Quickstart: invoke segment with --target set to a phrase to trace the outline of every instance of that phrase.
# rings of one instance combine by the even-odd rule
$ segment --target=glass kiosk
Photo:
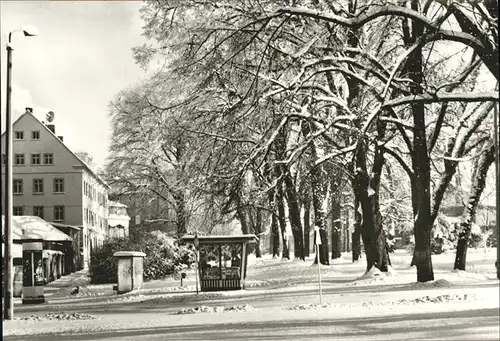
[[[256,243],[257,239],[256,235],[225,236],[195,236],[187,235],[181,238],[184,241],[194,243],[197,238],[199,257],[198,269],[201,287],[201,291],[216,291],[239,290],[244,289],[244,282],[246,275],[247,256],[246,251],[246,245],[252,243]]]

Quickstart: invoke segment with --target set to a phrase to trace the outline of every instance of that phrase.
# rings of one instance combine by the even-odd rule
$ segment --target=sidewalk
[[[88,273],[88,269],[84,269],[86,270],[81,270],[62,277],[56,280],[45,285],[44,290],[44,295],[46,299],[55,296],[61,297],[70,295],[71,290],[78,286],[83,286],[89,283]],[[21,304],[21,298],[15,298],[14,301],[15,304]]]
[[[69,293],[72,289],[78,286],[82,286],[88,284],[90,279],[88,277],[88,269],[84,269],[70,274],[62,277],[54,281],[47,284],[44,291],[46,297],[55,295],[60,296],[62,290],[63,291]]]

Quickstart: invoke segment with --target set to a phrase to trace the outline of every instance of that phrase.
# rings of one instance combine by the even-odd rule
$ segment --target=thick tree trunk
[[[278,216],[276,212],[276,206],[275,197],[276,189],[275,189],[268,192],[268,203],[271,210],[271,234],[270,238],[271,250],[270,249],[273,258],[279,256],[280,232],[278,221]]]
[[[345,223],[342,230],[343,230],[343,237],[344,235],[343,242],[343,248],[342,252],[350,252],[351,250],[351,244],[350,240],[351,236],[350,229],[350,214],[348,209],[346,209],[345,212]]]
[[[341,250],[342,246],[341,231],[342,227],[341,220],[341,200],[342,196],[341,194],[340,183],[341,179],[339,178],[337,179],[332,179],[331,186],[331,193],[332,201],[331,199],[332,225],[332,233],[331,237],[332,251],[331,258],[336,259],[341,257]]]
[[[310,224],[310,203],[308,199],[306,199],[303,205],[304,205],[304,219],[303,217],[304,223],[304,249],[305,257],[309,257],[310,253],[310,239],[309,234],[311,229]]]
[[[423,282],[434,280],[434,278],[431,255],[431,234],[432,228],[430,202],[430,161],[427,146],[425,111],[425,105],[422,103],[413,103],[411,106],[414,126],[413,133],[413,145],[412,162],[414,178],[412,182],[412,192],[413,206],[416,210],[416,216],[414,220],[414,226],[415,246],[412,264],[417,266],[417,282]],[[423,83],[423,66],[422,47],[417,47],[408,59],[406,66],[409,78],[413,81],[415,85],[411,87],[412,93],[417,95],[422,93],[420,85]],[[406,41],[407,45],[411,45],[417,41],[423,33],[423,26],[420,22],[413,20],[411,23],[411,36],[408,32]],[[419,11],[419,0],[411,0],[411,9]]]
[[[280,184],[277,190],[277,194],[276,199],[278,211],[278,218],[277,216],[282,237],[282,258],[286,259],[290,259],[290,254],[288,244],[288,239],[286,227],[286,220],[284,204],[283,190]]]
[[[175,194],[174,198],[176,207],[175,206],[176,212],[176,218],[177,234],[178,238],[180,238],[184,235],[185,235],[187,231],[186,226],[186,219],[185,200],[184,193],[183,193],[179,191]]]
[[[370,178],[366,169],[366,160],[367,146],[365,141],[360,141],[356,153],[356,169],[353,180],[353,186],[356,200],[361,206],[362,213],[361,236],[365,250],[367,265],[367,271],[374,266],[383,272],[387,271],[390,264],[387,248],[385,234],[382,227],[378,199],[379,184],[383,162],[383,158],[378,153],[375,157],[374,164],[372,171],[373,176]],[[360,207],[355,207],[356,212]]]
[[[263,235],[262,233],[263,231],[263,224],[262,213],[263,215],[262,209],[258,208],[254,211],[256,211],[255,215],[255,219],[253,222],[253,232],[257,235],[258,239],[257,243],[255,245],[255,252],[256,258],[261,258],[262,256],[261,249],[262,243],[261,239]]]
[[[495,150],[493,142],[490,140],[483,150],[483,154],[474,162],[474,168],[471,180],[471,188],[468,202],[464,209],[462,221],[460,225],[460,229],[455,261],[454,265],[454,269],[465,270],[466,266],[466,258],[469,239],[470,239],[472,223],[474,222],[479,201],[485,186],[487,172],[494,160],[495,156]]]
[[[300,214],[300,209],[299,205],[297,192],[294,183],[288,170],[284,170],[284,178],[286,193],[287,204],[288,204],[289,219],[291,226],[294,239],[294,257],[305,261],[304,251],[303,232]]]
[[[280,233],[278,222],[277,214],[276,213],[273,208],[273,210],[271,218],[271,251],[273,258],[279,256]]]
[[[357,261],[360,259],[361,253],[361,243],[360,239],[361,235],[361,227],[362,217],[361,213],[358,212],[359,201],[355,200],[354,211],[354,215],[355,219],[354,224],[354,230],[352,234],[352,258],[353,262]]]

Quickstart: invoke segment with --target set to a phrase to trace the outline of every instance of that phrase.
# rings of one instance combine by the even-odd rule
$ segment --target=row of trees
[[[370,2],[351,0],[336,2],[317,0],[274,1],[273,0],[179,1],[146,1],[142,13],[147,44],[134,49],[135,60],[146,69],[153,69],[153,76],[143,83],[122,92],[110,106],[114,131],[107,175],[109,182],[122,193],[141,193],[160,198],[175,211],[178,236],[184,234],[191,225],[216,225],[238,218],[243,232],[261,234],[270,225],[274,255],[282,244],[282,257],[289,257],[287,223],[291,226],[295,258],[304,259],[309,249],[307,237],[312,226],[319,228],[321,238],[320,263],[328,264],[327,217],[332,219],[332,257],[339,257],[341,207],[354,201],[355,222],[352,237],[354,253],[359,255],[361,237],[366,255],[367,269],[375,266],[385,272],[390,264],[387,242],[388,225],[413,224],[415,246],[412,264],[417,266],[417,281],[434,280],[431,257],[432,228],[459,163],[465,159],[474,159],[474,178],[460,236],[456,267],[464,268],[467,242],[486,174],[494,158],[491,129],[492,113],[498,101],[498,25],[497,2],[384,1]]]

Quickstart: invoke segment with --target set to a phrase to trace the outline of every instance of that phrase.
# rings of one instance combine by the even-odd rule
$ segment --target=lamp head
[[[25,25],[21,28],[25,36],[37,36],[39,33],[38,29],[35,26],[31,25]]]

